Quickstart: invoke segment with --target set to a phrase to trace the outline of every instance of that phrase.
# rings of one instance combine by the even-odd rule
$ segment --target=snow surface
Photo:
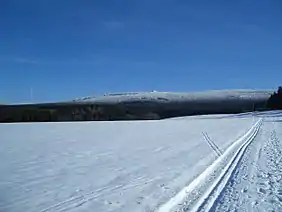
[[[189,117],[156,121],[91,122],[59,123],[38,123],[0,124],[0,211],[10,212],[27,211],[33,212],[66,211],[167,211],[206,211],[210,209],[217,211],[248,211],[252,209],[263,211],[280,211],[282,203],[281,181],[282,125],[281,112],[247,114],[243,116],[209,116]]]
[[[218,203],[213,206],[215,211],[282,211],[282,157],[281,159],[282,151],[282,121],[276,122],[264,122],[263,126],[256,137],[252,142],[239,163],[237,168],[233,173],[223,191],[218,197]]]

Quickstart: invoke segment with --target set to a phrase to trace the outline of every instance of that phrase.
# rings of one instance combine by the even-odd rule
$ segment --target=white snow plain
[[[155,121],[86,122],[60,123],[40,123],[0,124],[0,211],[11,212],[92,211],[123,211],[127,212],[140,211],[247,211],[254,209],[265,211],[277,211],[282,208],[281,165],[281,152],[282,124],[280,112],[236,115],[199,116]]]

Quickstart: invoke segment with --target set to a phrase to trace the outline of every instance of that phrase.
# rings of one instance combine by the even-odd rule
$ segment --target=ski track
[[[279,130],[282,126],[282,123],[276,122],[265,122],[263,127],[256,140],[248,149],[247,152],[240,163],[232,179],[226,187],[223,195],[219,199],[218,204],[214,207],[212,211],[282,211],[282,163],[282,145],[281,141],[282,133],[278,134]]]
[[[181,192],[174,197],[174,201],[171,200],[160,208],[159,212],[174,211],[190,211],[194,212],[199,211],[272,211],[270,212],[282,211],[282,134],[281,132],[282,124],[281,120],[262,120],[256,124],[251,133],[232,154],[228,157],[226,152],[222,155],[221,160],[229,159],[227,163],[222,163],[211,168],[214,164],[207,169],[214,169],[208,173],[203,172],[204,177],[199,176],[187,187],[182,192],[182,197],[179,196]],[[197,185],[191,185],[195,181]],[[186,192],[185,201],[184,198],[184,192]]]
[[[222,155],[222,151],[218,146],[210,137],[207,132],[206,134],[207,138],[211,144],[215,147],[216,150],[217,148],[217,152],[220,154],[218,155]]]
[[[206,132],[201,133],[203,134],[204,138],[207,142],[208,144],[211,148],[216,154],[218,157],[222,155],[222,152],[219,148],[210,138]]]
[[[257,135],[256,140],[254,140],[246,150],[246,151],[238,165],[229,181],[226,185],[221,194],[218,198],[217,204],[214,205],[211,211],[235,211],[241,208],[241,211],[252,211],[245,208],[240,207],[246,203],[246,198],[250,198],[247,192],[250,188],[251,179],[248,178],[249,175],[254,175],[251,173],[255,173],[255,165],[253,162],[254,160],[258,160],[261,154],[261,145],[257,145],[257,143],[261,144],[261,142],[257,142],[262,130],[260,130]],[[246,183],[241,183],[244,181]]]
[[[159,208],[158,212],[179,211],[205,211],[212,208],[215,204],[223,189],[226,184],[232,177],[233,173],[241,159],[246,149],[256,136],[260,128],[261,124],[261,120],[259,120],[248,132],[231,145],[221,157],[220,157],[199,176],[193,180],[190,184],[179,192],[176,196],[171,199],[166,203]]]
[[[215,180],[212,185],[207,190],[204,194],[197,202],[195,206],[190,210],[188,211],[206,211],[213,210],[216,205],[218,204],[218,200],[222,194],[223,191],[228,183],[233,180],[236,169],[238,169],[239,164],[246,150],[250,144],[255,138],[257,134],[259,131],[261,123],[259,121],[259,123],[255,125],[253,132],[251,134],[243,143],[235,153],[229,162],[225,167],[217,167],[219,168],[223,168],[223,169],[219,175]],[[185,212],[188,209],[184,209]]]

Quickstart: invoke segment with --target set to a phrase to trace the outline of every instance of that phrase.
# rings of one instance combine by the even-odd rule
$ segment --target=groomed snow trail
[[[220,157],[200,175],[196,178],[186,187],[178,193],[178,194],[165,204],[160,207],[159,212],[178,211],[206,211],[210,209],[215,205],[217,200],[228,181],[232,178],[233,173],[242,157],[246,149],[256,136],[260,128],[261,124],[261,120],[259,120],[248,132],[241,137],[228,148],[224,154]]]
[[[230,180],[223,193],[218,200],[218,203],[214,206],[212,211],[269,211],[274,212],[282,211],[282,120],[266,120],[263,124],[263,126],[255,141],[250,146],[235,172],[233,178]]]
[[[282,120],[277,117],[265,117],[254,125],[253,128],[226,150],[223,155],[219,158],[198,177],[190,184],[169,201],[160,208],[158,212],[177,211],[190,211],[194,212],[203,211],[272,211],[270,212],[282,211]]]

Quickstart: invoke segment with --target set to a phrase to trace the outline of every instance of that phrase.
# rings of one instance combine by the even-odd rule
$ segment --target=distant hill
[[[209,101],[212,99],[235,99],[239,100],[250,99],[262,99],[269,98],[271,94],[273,94],[274,90],[210,90],[212,91],[191,92],[183,93],[185,92],[180,93],[176,92],[140,92],[118,93],[113,93],[107,94],[103,96],[79,98],[73,101],[78,102],[85,102],[106,103],[112,103],[129,102],[150,101],[163,103],[161,102],[179,102],[202,101]]]
[[[181,93],[167,92],[145,92],[117,93],[96,97],[86,97],[66,102],[31,104],[0,105],[0,122],[42,121],[74,121],[113,120],[137,120],[160,119],[175,117],[194,115],[213,114],[231,114],[255,111],[267,110],[267,104],[270,97],[274,92],[273,90],[217,90],[213,91]]]

